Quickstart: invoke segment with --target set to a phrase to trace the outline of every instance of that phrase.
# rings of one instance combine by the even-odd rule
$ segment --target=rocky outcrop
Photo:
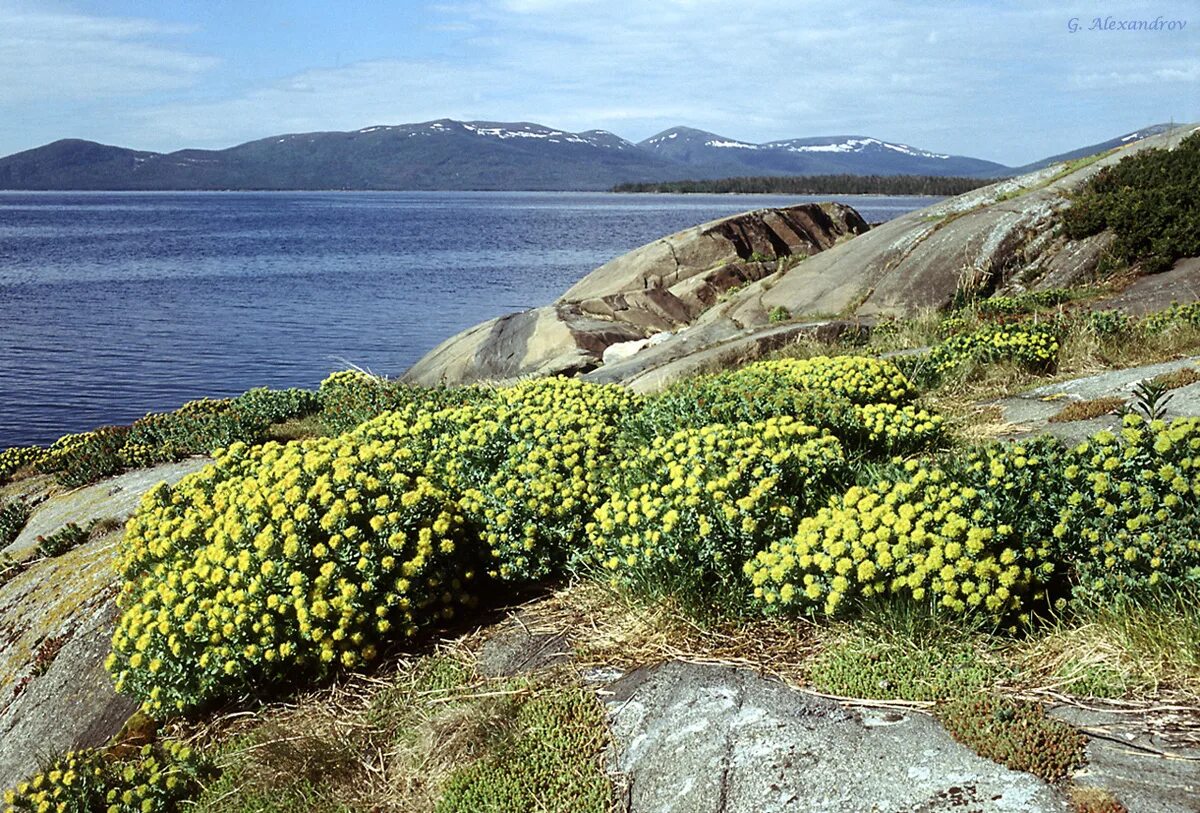
[[[487,379],[509,379],[524,375],[574,374],[598,367],[608,346],[642,339],[688,326],[723,298],[752,283],[777,273],[782,267],[828,249],[847,238],[867,231],[869,227],[852,208],[836,204],[807,204],[781,209],[764,209],[700,225],[650,243],[608,263],[583,278],[552,305],[500,317],[470,329],[442,343],[405,374],[405,381],[425,385],[454,384]]]
[[[444,342],[409,371],[405,380],[426,385],[535,374],[587,374],[591,379],[631,383],[647,390],[726,359],[748,360],[778,347],[779,343],[848,320],[862,324],[878,317],[906,315],[947,305],[961,288],[984,293],[1070,286],[1090,278],[1111,238],[1105,234],[1079,241],[1066,240],[1056,227],[1058,214],[1070,204],[1070,195],[1102,168],[1142,149],[1174,146],[1194,129],[1189,125],[1133,143],[1084,166],[1058,164],[955,197],[869,229],[850,208],[828,203],[753,212],[695,227],[650,244],[610,262],[583,278],[555,304],[484,323]],[[669,331],[673,334],[665,341],[600,367],[605,348]],[[1197,272],[1189,270],[1158,296],[1195,300],[1200,287],[1189,286]]]
[[[830,700],[794,690],[748,670],[675,662],[637,671],[611,685],[607,697],[614,745],[609,762],[630,813],[768,813],[788,811],[838,812],[972,810],[981,813],[1057,813],[1067,807],[1059,792],[1038,778],[999,766],[959,744],[929,715],[878,709],[849,710]]]
[[[136,708],[132,701],[116,694],[102,663],[108,654],[117,614],[115,602],[118,586],[117,549],[122,533],[120,526],[139,503],[142,494],[161,481],[175,482],[209,462],[198,458],[125,474],[62,494],[29,493],[39,482],[16,483],[2,490],[5,496],[43,497],[23,532],[4,552],[16,560],[30,563],[24,571],[0,586],[0,788],[9,787],[37,768],[39,758],[64,750],[103,744],[119,730]],[[53,533],[70,521],[82,526],[103,518],[115,529],[93,537],[81,546],[52,558],[34,559],[38,535]]]

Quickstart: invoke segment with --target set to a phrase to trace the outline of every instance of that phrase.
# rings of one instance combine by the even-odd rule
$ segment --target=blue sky
[[[338,2],[227,0],[0,0],[0,156],[68,136],[145,149],[218,148],[277,133],[352,129],[441,118],[533,121],[570,130],[604,128],[636,141],[679,123],[750,141],[833,134],[865,134],[936,150],[1018,164],[1162,121],[1200,120],[1200,2],[1067,3],[1017,2],[768,2],[764,0],[513,0]],[[1094,17],[1184,21],[1182,31],[1090,30]]]

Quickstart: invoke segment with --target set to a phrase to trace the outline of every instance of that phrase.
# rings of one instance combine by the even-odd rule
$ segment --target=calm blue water
[[[0,446],[50,442],[63,433],[134,420],[149,411],[173,409],[193,397],[234,395],[256,385],[315,387],[328,372],[353,364],[386,374],[399,374],[443,339],[481,320],[549,302],[589,270],[619,254],[681,228],[747,209],[816,199],[768,196],[669,196],[554,193],[0,193]],[[870,222],[888,219],[937,200],[932,198],[846,197]]]

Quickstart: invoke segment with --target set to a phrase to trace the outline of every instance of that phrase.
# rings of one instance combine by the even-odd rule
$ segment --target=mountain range
[[[710,179],[751,175],[910,175],[1004,177],[1106,149],[1162,131],[1167,125],[1158,125],[1018,168],[976,158],[938,153],[872,137],[855,135],[799,138],[756,144],[686,127],[674,127],[635,144],[603,129],[574,133],[531,123],[467,122],[445,119],[417,124],[369,127],[351,132],[317,132],[273,136],[221,150],[186,149],[168,153],[141,151],[70,138],[0,158],[0,190],[290,190],[313,189],[400,190],[603,190],[624,182]]]

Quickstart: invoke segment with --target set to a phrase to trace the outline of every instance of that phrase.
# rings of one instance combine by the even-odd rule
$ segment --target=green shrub
[[[320,409],[320,402],[317,394],[308,390],[296,388],[276,390],[261,387],[249,390],[231,401],[232,408],[240,412],[253,424],[265,426],[306,416]]]
[[[13,542],[24,528],[32,511],[27,503],[22,500],[14,500],[0,505],[0,548],[6,547]]]
[[[77,487],[91,483],[121,471],[126,467],[122,452],[129,434],[128,427],[109,426],[88,432],[63,436],[53,443],[37,465],[39,471],[55,474],[58,480],[68,487]]]
[[[86,542],[89,537],[89,529],[72,522],[65,525],[49,535],[37,537],[37,551],[40,556],[48,558],[58,556]]]
[[[1013,295],[994,296],[980,300],[973,305],[976,311],[982,315],[993,316],[1004,316],[1030,313],[1064,304],[1074,299],[1076,295],[1074,291],[1060,288],[1026,292],[1021,294]]]
[[[1113,337],[1128,334],[1133,329],[1134,321],[1127,313],[1116,310],[1104,310],[1089,312],[1084,321],[1084,326],[1098,337]]]
[[[1200,255],[1200,133],[1186,137],[1175,150],[1144,150],[1100,171],[1082,189],[1062,216],[1064,232],[1073,239],[1081,239],[1108,229],[1115,235],[1110,253],[1124,263],[1140,263],[1150,274],[1167,269],[1179,258]]]
[[[194,455],[205,455],[236,442],[254,443],[260,440],[270,422],[253,418],[235,406],[235,402],[229,399],[200,399],[185,404],[174,412],[149,414],[132,424],[123,453],[125,465],[131,467],[145,466],[182,459]]]
[[[347,431],[385,412],[397,410],[409,406],[417,406],[430,411],[453,406],[482,403],[490,400],[492,390],[482,387],[428,388],[411,386],[354,370],[334,372],[321,383],[317,395],[323,421],[335,433]]]
[[[785,307],[781,305],[772,309],[769,314],[769,321],[774,324],[786,322],[792,318],[790,311]]]

